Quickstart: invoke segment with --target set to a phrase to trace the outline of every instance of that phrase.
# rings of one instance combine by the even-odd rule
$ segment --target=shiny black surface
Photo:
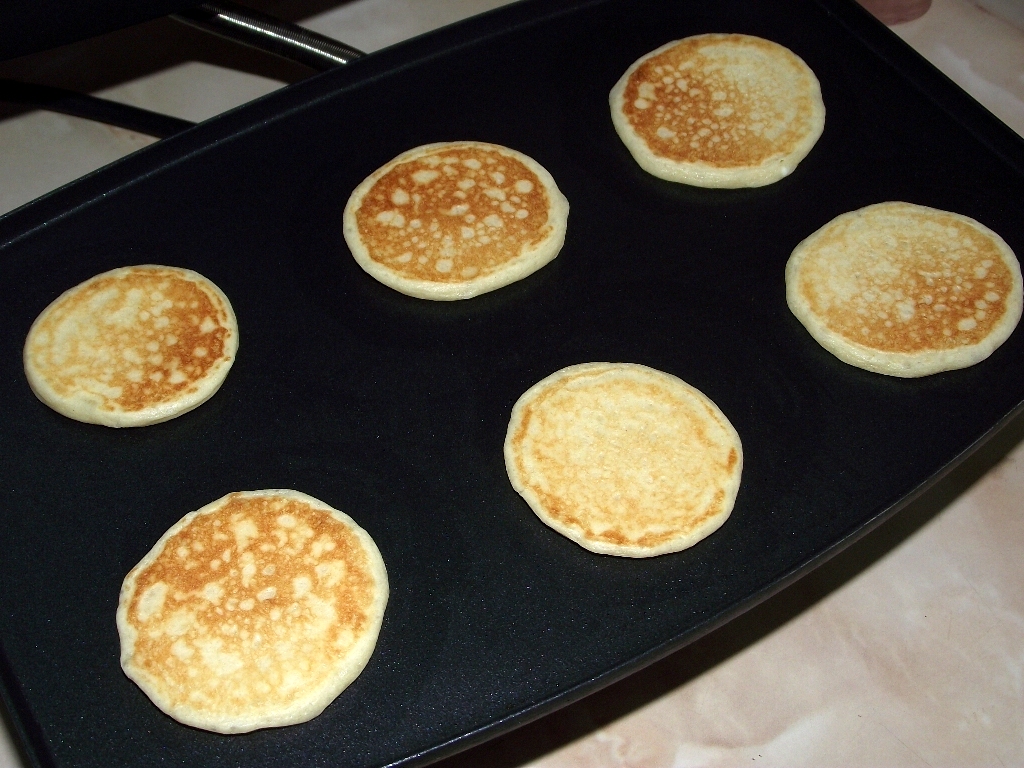
[[[551,1],[519,4],[354,62],[173,137],[0,220],[0,284],[6,288],[0,340],[0,635],[2,694],[35,758],[43,765],[364,766],[434,759],[573,700],[697,638],[772,593],[891,514],[1024,403],[1024,336],[1018,331],[988,361],[966,370],[911,381],[888,378],[845,366],[814,343],[785,307],[783,267],[796,242],[838,214],[877,201],[900,199],[969,214],[1000,233],[1017,253],[1024,253],[1024,150],[1020,141],[851,3],[802,1],[705,3]],[[375,537],[388,566],[393,591],[377,649],[363,675],[319,717],[304,725],[226,738],[184,727],[162,715],[120,671],[114,615],[121,578],[175,520],[230,490],[294,487],[348,512]],[[744,443],[745,471],[734,514],[721,530],[691,550],[644,561],[594,556],[542,525],[506,481],[501,446],[512,403],[526,388],[565,364],[602,360],[638,362],[676,374],[708,394],[732,420]],[[526,152],[548,168],[571,203],[567,244],[554,262],[521,283],[465,302],[431,303],[402,296],[373,281],[355,265],[341,238],[341,210],[350,191],[371,171],[410,146],[454,138],[494,141]],[[105,269],[146,261],[194,268],[215,281],[231,298],[241,327],[239,357],[221,391],[204,406],[164,425],[120,431],[68,421],[34,400],[21,369],[21,344],[34,317],[60,292]],[[801,55],[820,77],[828,115],[821,141],[790,178],[757,190],[699,190],[652,179],[634,164],[609,123],[607,92],[632,60],[671,39],[706,31],[739,31],[774,39]]]
[[[185,10],[172,16],[177,20],[232,41],[274,54],[305,65],[318,71],[328,70],[347,63],[363,55],[363,52],[313,31],[252,10],[244,6],[224,0],[200,4],[197,8]]]

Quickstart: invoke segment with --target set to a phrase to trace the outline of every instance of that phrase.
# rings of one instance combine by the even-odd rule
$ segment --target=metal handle
[[[165,138],[194,126],[192,122],[156,113],[143,109],[58,88],[0,79],[0,101],[19,104],[91,120],[127,129],[158,138]]]
[[[205,3],[195,8],[172,15],[174,19],[207,32],[295,61],[318,70],[326,70],[348,63],[364,54],[360,51],[335,40],[290,23],[276,19],[230,2]]]
[[[364,54],[356,49],[322,35],[227,2],[207,3],[172,17],[179,21],[237,42],[296,61],[317,70],[327,70],[347,63]],[[57,88],[0,79],[0,102],[12,102],[84,118],[128,129],[159,138],[164,138],[192,127],[194,123],[122,104]]]

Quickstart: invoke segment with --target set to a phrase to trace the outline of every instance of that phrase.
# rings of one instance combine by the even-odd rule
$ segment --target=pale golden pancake
[[[671,42],[635,61],[609,93],[614,128],[640,166],[657,177],[696,186],[730,188],[764,186],[787,176],[813,147],[824,129],[825,111],[818,80],[805,62],[785,47],[770,41],[742,34],[704,34]]]
[[[377,642],[389,591],[385,565],[371,537],[348,516],[309,496],[289,489],[232,493],[186,516],[169,530],[123,581],[117,613],[122,668],[163,712],[185,724],[224,734],[304,722],[320,714],[363,670]]]
[[[115,427],[141,426],[165,421],[193,409],[211,397],[220,387],[234,361],[238,344],[238,328],[229,299],[208,279],[190,270],[152,265],[119,268],[94,277],[63,293],[40,314],[28,333],[24,349],[24,365],[30,388],[42,402],[64,415],[80,421]]]
[[[686,549],[717,530],[730,515],[740,484],[743,454],[738,434],[718,407],[702,393],[674,376],[641,365],[618,363],[591,363],[566,367],[532,386],[514,405],[504,447],[505,465],[512,484],[543,522],[592,552],[632,557],[648,557]]]
[[[402,154],[372,174],[352,194],[344,211],[343,234],[358,265],[380,282],[407,295],[434,300],[465,299],[508,285],[538,270],[556,256],[564,242],[569,205],[546,169],[520,152],[496,145],[469,141],[424,145]]]
[[[1009,337],[1022,315],[1022,283],[1020,267],[1011,249],[996,233],[967,216],[902,202],[885,202],[839,216],[800,243],[793,252],[786,267],[787,302],[793,313],[821,345],[845,362],[875,372],[902,377],[915,377],[966,367],[984,360]]]

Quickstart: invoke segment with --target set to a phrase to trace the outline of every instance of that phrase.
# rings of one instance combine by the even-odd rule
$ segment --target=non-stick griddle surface
[[[551,1],[519,4],[327,73],[149,149],[0,221],[0,284],[6,289],[0,351],[0,553],[0,633],[4,694],[34,755],[43,764],[110,767],[126,765],[369,766],[435,756],[567,702],[686,643],[749,606],[904,503],[1024,401],[1024,335],[1019,331],[988,360],[971,369],[904,381],[860,371],[836,360],[814,343],[785,307],[783,267],[794,245],[840,212],[892,198],[957,211],[981,220],[1024,254],[1024,151],[1006,132],[851,4],[794,0],[708,3]],[[319,717],[304,725],[226,737],[184,727],[161,714],[120,671],[114,616],[121,579],[174,521],[229,491],[275,487],[301,489],[349,513],[374,536],[387,562],[393,591],[377,649],[363,675]],[[512,404],[525,389],[561,366],[588,361],[630,361],[669,371],[701,389],[727,413],[744,441],[745,470],[735,512],[723,528],[691,550],[644,561],[592,555],[541,524],[505,479],[501,445]],[[351,189],[378,166],[413,145],[456,138],[499,142],[529,154],[550,170],[571,203],[567,244],[555,262],[518,284],[466,302],[432,303],[402,296],[373,281],[355,265],[341,238],[341,210]],[[21,344],[32,320],[60,292],[105,269],[148,261],[192,268],[214,280],[231,297],[241,329],[238,360],[221,391],[201,408],[162,425],[121,431],[68,421],[34,400],[21,369]],[[737,31],[771,38],[802,55],[821,80],[828,116],[823,138],[792,176],[766,188],[741,191],[697,190],[653,179],[636,166],[612,130],[607,91],[633,59],[669,40],[707,31]]]

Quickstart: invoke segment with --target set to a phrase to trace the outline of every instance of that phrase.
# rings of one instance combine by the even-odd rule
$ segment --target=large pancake
[[[425,145],[405,152],[372,174],[352,194],[344,211],[343,234],[355,259],[364,270],[387,286],[414,297],[439,300],[465,299],[505,286],[536,271],[554,258],[564,242],[569,205],[548,172],[525,154],[497,145],[468,141]]]
[[[768,40],[740,34],[704,34],[671,42],[637,60],[624,74],[610,92],[611,114],[616,131],[641,167],[660,178],[702,187],[753,187],[769,184],[787,176],[808,153],[823,132],[825,111],[818,80],[804,61],[786,48]]]
[[[387,572],[373,539],[348,516],[305,494],[285,489],[232,493],[184,517],[169,530],[123,581],[116,618],[124,670],[161,710],[182,723],[221,733],[237,733],[304,722],[320,714],[363,670],[375,647],[388,596]]]
[[[786,267],[787,301],[792,311],[821,345],[845,362],[874,372],[903,377],[916,377],[973,365],[987,358],[1013,331],[1022,315],[1022,283],[1020,267],[1011,249],[996,233],[967,216],[902,202],[885,202],[841,215],[798,244]]]
[[[649,557],[688,548],[718,529],[730,515],[740,485],[742,450],[739,436],[723,413],[702,393],[674,376],[636,364],[592,363],[567,367],[545,378],[522,395],[513,408],[504,446],[505,465],[512,484],[543,522],[590,551],[630,557]]]
[[[31,389],[41,401],[65,416],[81,421],[115,427],[140,426],[168,420],[202,404],[220,388],[234,360],[238,343],[237,323],[228,299],[211,281],[192,271],[171,267],[143,265],[116,269],[94,277],[63,293],[40,314],[28,333],[24,349],[24,366]]]

